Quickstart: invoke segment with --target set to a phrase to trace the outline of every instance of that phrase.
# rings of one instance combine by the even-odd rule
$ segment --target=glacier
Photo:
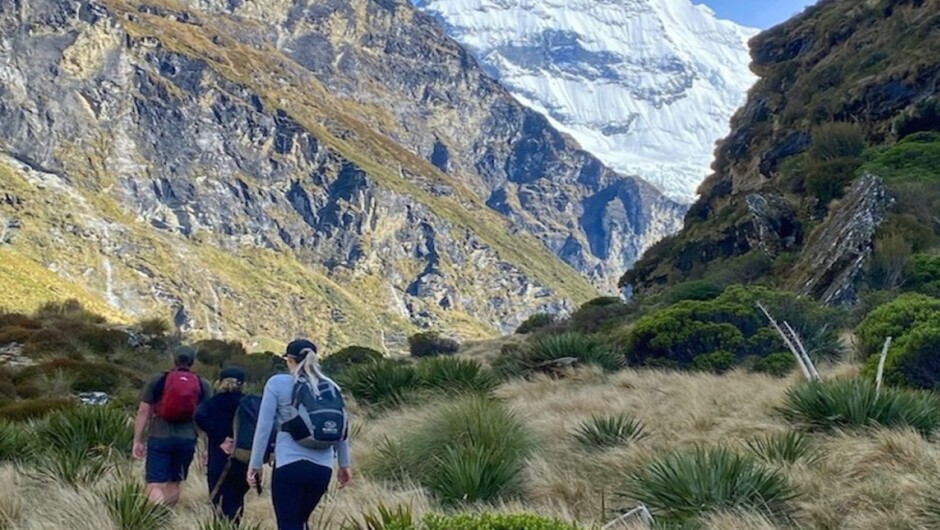
[[[720,19],[709,7],[686,0],[417,0],[415,5],[438,21],[452,37],[466,47],[491,75],[525,105],[545,115],[557,129],[570,135],[584,148],[616,171],[640,176],[678,202],[694,202],[698,186],[710,171],[715,142],[728,134],[730,117],[745,101],[747,91],[757,78],[749,69],[748,41],[758,30]]]

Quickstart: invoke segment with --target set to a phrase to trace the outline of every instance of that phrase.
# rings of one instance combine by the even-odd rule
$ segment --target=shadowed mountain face
[[[1,220],[18,228],[0,249],[0,257],[25,271],[46,268],[130,317],[164,310],[169,305],[185,308],[186,327],[213,335],[275,337],[312,333],[328,344],[355,342],[379,346],[400,344],[406,330],[444,324],[466,337],[508,330],[533,310],[561,310],[613,286],[614,272],[630,265],[653,241],[677,229],[682,209],[642,181],[611,172],[484,76],[472,59],[427,18],[406,4],[373,1],[281,2],[25,2],[1,1],[0,13],[0,183],[10,199],[0,204]],[[10,285],[8,305],[27,305],[42,296],[42,281],[32,288]]]

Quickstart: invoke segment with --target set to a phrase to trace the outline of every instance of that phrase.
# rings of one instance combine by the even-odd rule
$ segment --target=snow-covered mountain
[[[556,127],[570,134],[587,150],[618,171],[640,175],[674,198],[688,203],[694,199],[697,187],[709,171],[715,142],[729,133],[729,118],[745,101],[746,91],[757,78],[750,72],[747,42],[757,31],[719,18],[706,6],[693,4],[688,0],[418,0],[416,5],[433,16],[523,103],[548,116]]]

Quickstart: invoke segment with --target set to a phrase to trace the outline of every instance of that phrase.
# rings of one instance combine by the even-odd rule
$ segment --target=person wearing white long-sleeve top
[[[292,394],[295,383],[300,380],[306,381],[314,389],[323,380],[335,386],[338,392],[339,387],[321,372],[317,358],[317,347],[309,340],[299,339],[288,344],[284,357],[291,373],[274,375],[265,383],[247,476],[248,483],[253,487],[261,480],[263,461],[268,438],[273,429],[278,426],[274,451],[274,469],[271,482],[271,492],[278,530],[307,530],[309,517],[328,488],[333,472],[334,460],[338,460],[339,468],[337,477],[340,487],[345,487],[351,479],[348,441],[337,442],[324,449],[313,449],[301,446],[286,432],[281,432],[279,426],[290,418]]]

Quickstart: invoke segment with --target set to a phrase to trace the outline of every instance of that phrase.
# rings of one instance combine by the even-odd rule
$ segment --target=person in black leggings
[[[234,365],[221,369],[216,385],[218,392],[208,401],[199,406],[194,419],[196,424],[206,435],[208,448],[207,479],[212,502],[218,514],[238,525],[242,514],[245,494],[250,490],[246,479],[247,465],[229,457],[233,450],[233,422],[237,408],[243,396],[242,390],[245,380],[245,372]]]
[[[351,479],[348,441],[335,443],[325,449],[309,449],[298,444],[288,433],[278,430],[274,452],[274,469],[271,482],[271,490],[278,530],[309,530],[308,520],[322,497],[327,490],[332,476],[334,459],[338,460],[339,466],[337,477],[340,487],[345,487]],[[322,381],[328,382],[338,390],[334,383],[320,371],[315,344],[306,340],[295,340],[288,345],[284,356],[291,373],[275,375],[268,380],[264,389],[247,476],[248,483],[253,486],[260,481],[266,441],[276,422],[279,426],[290,419],[290,405],[295,382],[300,381],[315,385]]]

